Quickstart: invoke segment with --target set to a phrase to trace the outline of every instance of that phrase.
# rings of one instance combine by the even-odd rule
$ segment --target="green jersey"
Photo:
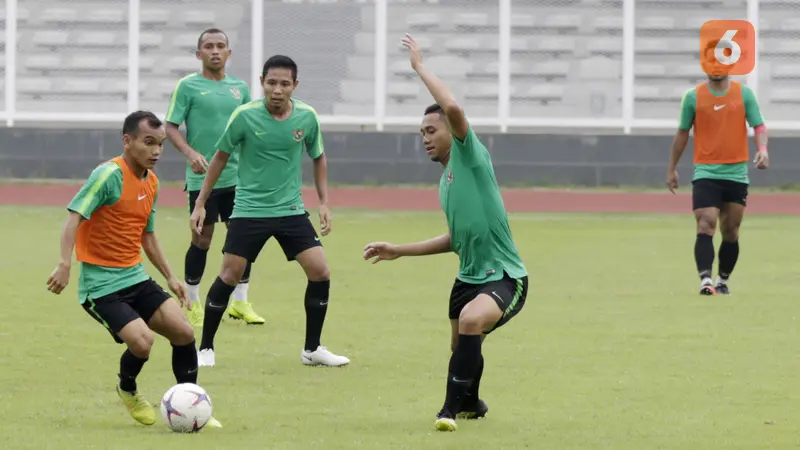
[[[198,72],[189,75],[179,80],[171,96],[169,107],[166,116],[166,121],[180,126],[185,120],[186,126],[186,136],[189,146],[203,155],[210,162],[217,149],[216,144],[223,132],[230,116],[236,108],[252,100],[248,85],[240,79],[227,75],[220,81],[209,80]],[[215,188],[231,187],[237,184],[237,160],[235,156],[229,160],[225,169],[216,184]],[[186,190],[191,191],[199,191],[202,187],[205,175],[194,173],[187,161],[186,172]]]
[[[726,180],[749,184],[748,162],[728,164],[695,164],[693,180],[705,178]],[[741,89],[742,100],[744,104],[746,121],[752,128],[764,123],[760,109],[754,93],[749,86],[742,84]],[[697,95],[696,88],[691,88],[684,95],[682,99],[679,129],[684,130],[690,130],[694,124],[697,108]],[[709,92],[716,97],[724,96],[728,92],[716,92],[709,87]]]
[[[451,248],[459,257],[460,263],[458,279],[467,283],[479,284],[502,279],[505,273],[516,280],[528,275],[527,271],[517,251],[510,228],[507,215],[488,151],[470,127],[463,142],[453,135],[450,158],[439,182],[439,194],[441,205],[446,215],[451,241]]]
[[[80,215],[87,221],[98,208],[115,204],[121,197],[123,186],[122,170],[118,165],[112,162],[108,162],[97,167],[91,174],[86,182],[68,205],[67,209]],[[84,303],[88,298],[98,298],[118,291],[149,279],[142,263],[127,268],[107,267],[81,262],[78,284],[78,295],[80,303]],[[155,228],[155,222],[157,194],[145,230],[152,233]]]
[[[302,180],[302,162],[303,146],[310,158],[317,159],[324,153],[323,144],[318,115],[312,107],[298,100],[291,99],[293,109],[289,117],[283,120],[276,120],[266,108],[265,99],[258,99],[236,109],[231,116],[227,126],[216,146],[219,150],[229,153],[239,152],[239,178],[234,209],[231,218],[267,218],[306,214],[301,192]]]

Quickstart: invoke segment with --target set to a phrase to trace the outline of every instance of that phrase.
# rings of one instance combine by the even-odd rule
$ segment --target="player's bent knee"
[[[175,328],[171,334],[170,340],[171,344],[181,346],[189,344],[195,340],[194,330],[190,324],[186,321],[181,321]]]
[[[124,329],[120,332],[120,334],[123,340],[134,355],[140,358],[145,358],[149,357],[154,341],[153,333],[148,328],[143,330],[137,330],[132,333],[123,333]]]
[[[242,257],[230,254],[225,254],[223,260],[223,265],[219,276],[221,280],[230,286],[233,286],[239,283],[243,275],[247,265],[247,260]]]

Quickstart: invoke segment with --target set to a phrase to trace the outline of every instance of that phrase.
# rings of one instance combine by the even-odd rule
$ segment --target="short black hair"
[[[269,69],[274,68],[285,68],[291,70],[292,76],[293,81],[296,81],[298,68],[296,63],[290,57],[283,55],[274,55],[267,60],[264,65],[262,71],[262,77],[266,77]]]
[[[123,125],[122,134],[135,135],[139,133],[140,124],[143,120],[147,120],[148,125],[153,128],[160,128],[164,123],[152,112],[143,110],[139,110],[128,115],[125,119]]]
[[[221,34],[225,36],[226,43],[229,45],[229,39],[227,35],[223,30],[216,28],[210,28],[203,31],[200,35],[197,42],[197,49],[200,49],[205,36],[208,34]]]
[[[440,115],[444,115],[444,111],[442,107],[440,105],[436,104],[432,104],[425,109],[424,114],[425,115],[436,113]]]

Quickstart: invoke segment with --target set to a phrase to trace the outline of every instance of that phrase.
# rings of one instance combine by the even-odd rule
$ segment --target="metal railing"
[[[496,84],[496,96],[477,113],[470,109],[470,101],[464,102],[473,125],[493,128],[504,133],[534,129],[567,130],[604,129],[629,134],[639,129],[674,129],[679,111],[675,105],[680,99],[674,96],[667,107],[669,114],[652,117],[640,112],[637,100],[637,83],[647,83],[636,76],[638,27],[641,0],[622,0],[608,14],[621,14],[621,51],[607,60],[619,65],[619,76],[612,80],[621,95],[608,94],[606,100],[619,105],[604,112],[578,115],[574,113],[550,114],[547,107],[541,108],[548,100],[527,100],[538,113],[515,113],[513,65],[516,60],[515,39],[529,36],[514,29],[519,10],[545,8],[548,13],[558,12],[559,0],[481,0],[478,6],[496,8],[496,23],[487,29],[497,34],[497,54],[488,57],[497,61],[497,79],[482,78],[483,83]],[[64,111],[30,108],[24,111],[18,108],[19,89],[17,84],[20,65],[18,14],[20,0],[5,0],[5,62],[4,105],[0,118],[10,127],[20,123],[33,124],[49,122],[72,123],[118,124],[125,115],[141,106],[141,90],[140,65],[142,28],[140,20],[144,0],[119,0],[127,3],[127,96],[112,112],[96,112],[81,110]],[[381,131],[390,126],[417,126],[420,119],[419,114],[397,113],[391,95],[387,90],[395,78],[389,71],[390,57],[398,58],[403,55],[390,49],[401,35],[395,31],[404,25],[396,23],[393,0],[378,0],[366,1],[348,0],[369,11],[361,20],[371,25],[359,31],[374,34],[371,54],[361,53],[362,58],[373,61],[368,67],[373,72],[363,86],[371,86],[372,93],[362,93],[370,100],[360,103],[368,113],[354,114],[332,110],[320,111],[320,122],[329,125],[352,125]],[[265,20],[280,4],[270,0],[238,0],[247,6],[245,19],[249,24],[249,73],[241,78],[249,79],[255,98],[261,91],[259,81],[260,71],[269,46],[265,44]],[[760,0],[742,0],[740,17],[754,23],[758,40]],[[781,121],[768,119],[772,130],[800,130],[800,120]],[[759,63],[745,80],[754,91],[759,92]],[[411,105],[425,107],[425,102],[418,97],[424,93],[412,96]],[[436,5],[418,2],[416,8],[421,12]],[[703,76],[698,62],[696,80],[702,80]],[[586,41],[593,39],[590,31],[581,36]],[[694,84],[686,80],[681,85],[688,89]],[[163,101],[163,110],[156,110],[163,115],[169,102]],[[341,67],[342,78],[347,78],[349,72]],[[663,0],[665,9],[670,7],[670,0]],[[339,93],[328,91],[330,96],[337,97]],[[348,111],[358,110],[358,102]],[[464,60],[469,61],[471,57],[467,51]],[[582,83],[572,78],[572,85]],[[708,3],[715,0],[697,0]],[[351,41],[355,36],[345,35]],[[110,1],[120,7],[122,3]],[[708,14],[716,14],[710,8]],[[412,78],[408,82],[420,82]]]

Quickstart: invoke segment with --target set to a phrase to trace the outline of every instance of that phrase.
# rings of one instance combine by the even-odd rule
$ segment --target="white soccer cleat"
[[[205,349],[198,351],[198,367],[213,367],[215,364],[215,357],[214,350],[210,349]]]
[[[325,366],[336,367],[347,365],[350,361],[347,357],[336,355],[328,351],[326,347],[320,345],[316,350],[312,352],[304,349],[301,355],[302,364],[313,366],[321,365]]]

